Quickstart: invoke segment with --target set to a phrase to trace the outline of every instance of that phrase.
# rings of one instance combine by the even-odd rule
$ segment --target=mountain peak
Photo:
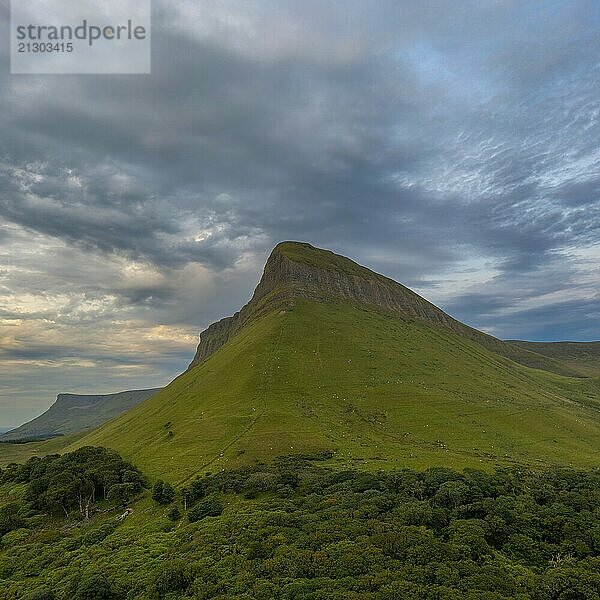
[[[275,246],[265,266],[265,271],[276,269],[284,262],[288,261],[315,270],[328,270],[355,276],[369,277],[377,274],[346,257],[325,249],[317,248],[306,242],[284,241]]]
[[[369,281],[373,284],[390,284],[403,287],[389,279],[370,270],[345,257],[328,250],[317,248],[307,243],[287,241],[279,243],[272,251],[265,265],[264,272],[252,298],[251,303],[274,294],[279,298],[283,295],[290,297],[302,297],[317,300],[328,298],[343,300],[354,299],[354,288],[362,282]]]
[[[306,242],[290,241],[284,241],[277,244],[271,252],[271,257],[281,255],[291,261],[311,265],[320,268],[337,268],[345,266],[352,265],[359,268],[363,268],[350,259],[326,249],[318,248]]]
[[[266,262],[262,276],[249,303],[233,316],[222,319],[209,327],[201,333],[198,349],[190,368],[200,363],[217,350],[244,326],[277,306],[293,304],[294,299],[303,298],[317,301],[332,300],[362,300],[354,293],[357,287],[370,280],[372,288],[377,279],[399,285],[345,257],[328,250],[317,248],[306,242],[290,241],[282,241],[275,246]]]
[[[198,349],[190,368],[205,360],[245,326],[256,319],[273,310],[284,310],[293,306],[295,300],[301,299],[319,302],[340,302],[358,305],[366,305],[397,314],[405,318],[429,320],[453,328],[453,325],[461,325],[438,308],[404,286],[345,257],[328,250],[317,248],[305,242],[285,241],[275,245],[267,261],[261,278],[250,301],[240,311],[213,324],[201,333]]]
[[[350,259],[328,250],[321,249],[304,242],[286,241],[276,244],[265,265],[264,271],[250,301],[238,312],[215,323],[202,332],[196,354],[189,368],[193,367],[205,360],[248,324],[274,310],[283,311],[293,308],[295,301],[332,302],[364,307],[393,314],[397,319],[423,322],[450,330],[478,343],[493,352],[525,365],[570,375],[577,374],[535,353],[502,341],[462,323],[402,284],[358,264]]]

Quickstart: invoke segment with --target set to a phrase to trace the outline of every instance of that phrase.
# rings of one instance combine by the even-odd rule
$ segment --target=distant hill
[[[161,389],[152,389],[136,390],[104,395],[82,395],[65,393],[57,395],[57,400],[46,412],[32,420],[18,427],[0,435],[0,441],[42,440],[73,433],[84,430],[93,428],[124,412],[151,397]]]
[[[251,301],[233,316],[221,320],[202,333],[198,350],[188,370],[156,395],[66,447],[70,450],[82,445],[101,445],[115,448],[149,474],[180,483],[199,473],[289,454],[330,458],[328,462],[341,468],[358,465],[371,469],[394,467],[532,465],[597,465],[600,449],[600,378],[583,378],[580,370],[558,359],[491,337],[454,319],[411,290],[344,257],[303,243],[285,242],[274,248]]]
[[[592,342],[540,342],[516,341],[510,341],[510,343],[524,349],[544,356],[560,362],[572,369],[579,372],[582,376],[593,377],[600,377],[600,341]]]

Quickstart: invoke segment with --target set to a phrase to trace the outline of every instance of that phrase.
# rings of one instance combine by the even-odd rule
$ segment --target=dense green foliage
[[[75,510],[68,518],[43,514],[32,499],[33,480],[15,481],[15,472],[27,473],[27,467],[13,468],[0,489],[1,514],[16,516],[15,529],[3,535],[0,550],[0,598],[111,599],[252,599],[479,600],[524,599],[545,600],[597,600],[600,596],[600,472],[557,469],[541,472],[506,468],[492,473],[467,469],[462,472],[437,467],[420,472],[405,469],[386,472],[334,471],[296,457],[208,475],[188,483],[165,508],[146,493],[136,498],[124,519],[120,509],[99,511],[87,522]],[[66,456],[67,463],[85,460]]]
[[[54,513],[63,513],[68,517],[70,512],[76,509],[83,516],[89,520],[98,499],[109,500],[124,503],[143,488],[143,480],[141,474],[135,467],[121,458],[116,452],[102,448],[84,447],[76,451],[65,455],[49,455],[43,458],[33,457],[23,465],[10,464],[4,471],[0,471],[0,482],[15,482],[28,484],[25,498],[30,504],[32,509]]]
[[[202,499],[188,511],[188,520],[191,522],[195,522],[203,519],[207,517],[216,517],[223,513],[223,507],[218,495],[214,494]]]
[[[169,483],[159,480],[154,484],[152,491],[152,498],[160,504],[164,505],[169,504],[174,501],[175,495],[175,490]]]

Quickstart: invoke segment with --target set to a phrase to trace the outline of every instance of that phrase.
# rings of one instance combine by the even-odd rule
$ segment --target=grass
[[[342,294],[349,293],[358,285],[368,297],[359,299],[360,303],[392,301],[400,312],[430,323],[444,325],[463,336],[481,345],[490,351],[525,366],[571,377],[588,376],[588,373],[582,373],[578,366],[573,366],[543,353],[539,353],[533,348],[500,340],[468,326],[454,319],[408,288],[386,277],[356,263],[346,257],[299,242],[281,242],[274,250],[272,256],[282,256],[294,263],[303,265],[310,270],[325,271],[329,273],[329,283],[316,283],[319,278],[313,279],[309,273],[305,273],[305,277],[295,281],[291,288],[280,281],[276,291],[278,297],[289,295],[294,296],[298,286],[311,288],[318,293],[316,297],[334,299],[341,291],[336,289],[341,282]],[[369,299],[367,290],[379,292],[379,300],[376,292],[373,298]],[[259,314],[257,306],[253,306],[253,313]],[[594,364],[598,366],[598,353]],[[269,261],[265,269],[269,269]]]
[[[348,258],[334,253],[330,251],[316,248],[309,244],[300,242],[282,242],[276,246],[274,252],[277,252],[294,262],[305,264],[317,269],[325,269],[331,271],[374,280],[387,280],[397,286],[398,284],[381,275],[374,272],[367,268],[362,266]]]
[[[37,441],[26,443],[0,443],[0,467],[4,467],[11,463],[22,463],[32,456],[44,456],[50,454],[61,453],[65,447],[81,438],[86,432],[79,432],[72,434],[58,437],[47,440]]]
[[[423,468],[434,465],[490,468],[501,464],[593,466],[598,462],[600,387],[598,380],[568,378],[520,366],[449,330],[370,309],[342,304],[296,300],[293,311],[273,311],[252,322],[205,362],[186,372],[155,396],[66,447],[70,450],[83,444],[113,447],[149,474],[179,483],[197,474],[287,454],[330,450],[335,453],[330,463],[345,468],[351,465],[369,469],[401,467]]]
[[[567,465],[590,467],[600,460],[600,378],[586,377],[572,364],[562,363],[565,354],[539,353],[526,346],[508,344],[458,323],[408,289],[341,256],[297,242],[279,243],[267,268],[278,269],[277,253],[291,261],[339,274],[322,280],[302,271],[288,282],[285,269],[271,273],[271,286],[244,308],[244,322],[238,332],[207,360],[185,372],[155,396],[79,438],[52,440],[53,446],[26,445],[9,450],[24,459],[30,453],[75,449],[82,444],[113,447],[151,476],[181,483],[198,474],[290,454],[334,453],[329,463],[340,468],[357,467],[374,470],[407,466],[416,469],[434,466],[493,468],[498,465]],[[313,285],[324,294],[302,296],[306,286]],[[371,304],[379,300],[389,311]],[[7,460],[0,445],[0,463]],[[362,293],[352,298],[353,286]]]
[[[540,342],[512,341],[511,343],[525,349],[561,362],[571,368],[581,373],[581,375],[588,377],[600,377],[600,342]]]

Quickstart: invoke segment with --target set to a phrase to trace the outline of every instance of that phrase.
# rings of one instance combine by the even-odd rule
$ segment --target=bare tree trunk
[[[85,517],[86,521],[89,521],[90,517],[90,508],[92,501],[93,495],[89,497],[88,497],[86,502],[85,509]]]

